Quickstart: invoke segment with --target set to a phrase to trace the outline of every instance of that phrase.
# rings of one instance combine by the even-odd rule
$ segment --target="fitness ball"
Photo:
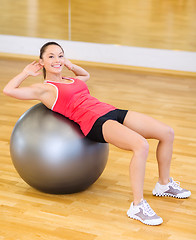
[[[102,143],[94,142],[84,137],[78,125],[74,122],[57,113],[50,110],[41,103],[34,106],[28,110],[20,117],[15,126],[12,133],[10,143],[10,152],[13,163],[17,171],[23,180],[31,186],[39,190],[47,193],[60,194],[73,193],[82,191],[86,189],[96,181],[102,173],[106,165],[109,151],[107,143]]]

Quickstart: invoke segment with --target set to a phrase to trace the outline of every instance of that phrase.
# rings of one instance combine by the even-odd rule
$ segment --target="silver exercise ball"
[[[57,113],[53,112],[40,103],[34,106],[23,114],[17,122],[11,135],[10,148],[11,157],[14,165],[17,171],[23,180],[31,186],[43,192],[58,194],[73,193],[85,190],[87,188],[97,180],[102,173],[106,165],[109,151],[107,143],[100,143],[94,142],[84,137],[78,125],[72,121]]]

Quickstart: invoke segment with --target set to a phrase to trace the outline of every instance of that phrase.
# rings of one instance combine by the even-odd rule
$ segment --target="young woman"
[[[64,52],[61,46],[54,42],[48,42],[40,49],[40,58],[39,62],[34,62],[26,66],[22,72],[11,80],[4,88],[4,93],[9,96],[19,99],[26,100],[39,100],[47,107],[52,110],[62,114],[78,123],[86,137],[99,142],[108,142],[120,148],[133,151],[133,155],[130,165],[130,176],[133,194],[133,201],[127,213],[130,218],[136,219],[148,225],[158,225],[163,222],[162,218],[157,215],[143,198],[143,188],[145,172],[145,167],[148,154],[149,146],[146,139],[158,139],[159,141],[157,148],[157,158],[159,170],[159,179],[153,191],[153,195],[158,196],[170,196],[178,198],[186,198],[190,196],[191,192],[180,187],[170,176],[170,165],[172,156],[174,133],[172,128],[150,117],[143,114],[131,111],[117,109],[113,106],[99,101],[90,95],[87,86],[85,82],[90,78],[89,73],[82,68],[72,63],[64,57]],[[21,83],[30,76],[37,76],[41,74],[41,68],[44,72],[44,83],[35,84],[28,87],[20,87]],[[68,78],[62,76],[62,71],[65,66],[75,74],[77,78]]]

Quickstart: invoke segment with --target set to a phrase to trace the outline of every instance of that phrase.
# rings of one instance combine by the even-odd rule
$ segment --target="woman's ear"
[[[39,59],[39,64],[42,66],[44,66],[43,60],[41,59]]]

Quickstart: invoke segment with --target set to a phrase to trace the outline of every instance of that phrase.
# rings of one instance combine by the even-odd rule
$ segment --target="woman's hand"
[[[23,71],[8,82],[3,91],[6,95],[14,97],[20,99],[38,99],[38,93],[36,96],[35,92],[38,91],[38,90],[32,87],[22,88],[20,86],[25,79],[29,77],[27,76],[37,76],[41,74],[40,70],[42,69],[42,66],[38,63],[35,61],[26,66]]]
[[[90,76],[88,72],[81,67],[78,66],[78,65],[70,63],[72,62],[70,61],[69,60],[65,58],[65,64],[64,62],[65,67],[66,67],[74,73],[77,77],[77,79],[79,79],[85,82],[90,78]]]
[[[38,63],[35,61],[33,61],[33,62],[29,64],[24,68],[23,73],[28,76],[37,76],[41,74],[43,73],[39,71],[44,67],[39,63]]]
[[[68,68],[69,70],[73,70],[73,63],[72,65],[71,61],[66,58],[65,57],[65,61],[64,66]]]

